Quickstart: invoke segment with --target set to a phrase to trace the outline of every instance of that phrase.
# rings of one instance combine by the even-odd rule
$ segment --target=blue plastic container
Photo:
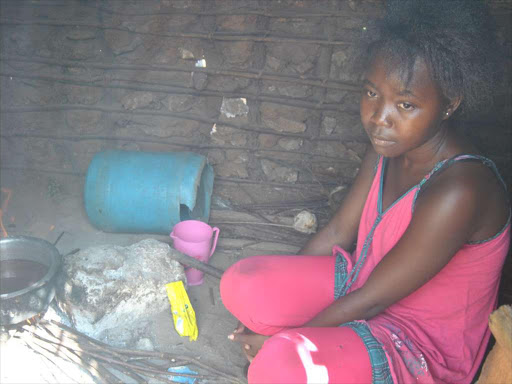
[[[204,156],[188,152],[145,152],[111,150],[95,154],[90,164],[86,176],[84,195],[85,210],[92,224],[99,229],[109,232],[142,233],[169,234],[176,223],[185,220],[195,219],[208,222],[214,177],[213,169],[207,162]]]

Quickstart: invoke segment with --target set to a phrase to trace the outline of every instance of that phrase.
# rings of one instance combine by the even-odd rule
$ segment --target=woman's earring
[[[449,114],[449,112],[444,113],[446,114],[447,117]]]

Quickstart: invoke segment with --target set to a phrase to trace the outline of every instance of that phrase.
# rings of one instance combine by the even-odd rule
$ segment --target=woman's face
[[[377,57],[372,65],[366,73],[360,105],[360,113],[364,128],[369,137],[376,152],[386,157],[397,157],[408,153],[419,148],[427,148],[436,138],[439,133],[442,120],[446,117],[442,95],[438,88],[431,78],[427,67],[423,60],[417,59],[414,65],[412,76],[407,85],[397,71],[388,71],[381,58]]]

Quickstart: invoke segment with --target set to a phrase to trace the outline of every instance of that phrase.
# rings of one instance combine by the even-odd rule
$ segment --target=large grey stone
[[[66,96],[69,103],[74,104],[78,104],[93,105],[100,101],[103,95],[103,89],[99,87],[81,86],[77,85],[65,84],[59,90]]]
[[[198,103],[198,97],[190,95],[177,94],[173,94],[168,96],[165,102],[169,111],[174,112],[184,112],[190,110],[194,105]]]
[[[202,90],[206,88],[208,81],[208,76],[206,73],[202,72],[192,72],[192,81],[194,88],[198,90]]]
[[[74,131],[81,134],[90,134],[97,133],[103,130],[104,126],[100,123],[102,118],[102,112],[93,110],[71,110],[66,112],[66,120],[69,127]]]
[[[221,29],[231,31],[256,31],[258,19],[258,15],[222,15],[217,17],[217,24]]]
[[[4,103],[8,100],[12,104],[35,104],[39,105],[50,104],[65,103],[66,98],[60,94],[50,82],[38,80],[19,81],[15,80],[9,80],[9,82],[2,84],[2,103]],[[9,99],[7,99],[6,95],[9,95]],[[9,91],[9,93],[4,93],[5,91]]]
[[[246,145],[248,140],[248,135],[243,131],[233,128],[221,125],[217,125],[210,133],[211,138],[213,143],[223,145],[228,143],[236,147],[242,147]]]
[[[266,65],[271,69],[276,70],[278,69],[283,71],[283,73],[296,73],[303,74],[312,69],[318,57],[320,47],[317,45],[296,43],[292,44],[286,43],[279,43],[275,44],[269,44],[267,51],[267,58],[269,55],[273,59],[267,59]]]
[[[240,163],[226,162],[215,166],[215,172],[217,176],[224,177],[233,177],[240,178],[244,179],[249,177],[247,166],[246,164]]]
[[[222,103],[220,111],[222,115],[229,119],[229,118],[233,118],[239,116],[247,116],[249,112],[249,108],[247,104],[247,100],[244,98],[228,98],[224,97]]]
[[[298,177],[298,173],[297,171],[280,165],[274,162],[264,159],[261,162],[263,171],[269,180],[273,181],[293,183],[297,181]]]
[[[152,239],[146,239],[127,247],[108,245],[96,246],[85,249],[74,255],[65,257],[63,261],[62,273],[58,276],[56,297],[59,306],[69,318],[75,328],[91,337],[121,346],[134,345],[143,337],[147,337],[145,331],[154,315],[170,309],[165,286],[168,283],[179,280],[185,281],[184,269],[178,262],[170,258],[171,249],[168,244]]]
[[[337,123],[336,118],[328,116],[325,116],[322,121],[322,127],[326,134],[330,135],[335,130]]]
[[[75,40],[77,41],[66,40],[62,41],[58,40],[54,45],[49,47],[51,51],[58,52],[62,59],[67,60],[84,60],[96,58],[101,52],[97,45],[95,40]],[[48,44],[51,45],[51,42]]]
[[[293,138],[280,138],[278,142],[280,147],[281,147],[286,150],[297,150],[301,147],[303,143],[303,139]]]
[[[227,150],[226,153],[226,158],[231,161],[238,164],[247,163],[249,159],[248,154],[246,151],[238,150]]]
[[[281,65],[281,61],[277,58],[270,55],[267,55],[266,60],[266,66],[268,66],[271,70],[276,71],[278,71]]]
[[[279,137],[275,135],[267,134],[261,134],[258,136],[258,140],[261,147],[266,148],[270,148],[274,146],[278,141]]]
[[[208,88],[214,90],[221,92],[233,92],[245,90],[251,85],[252,80],[247,78],[237,77],[230,77],[228,82],[226,81],[227,77],[223,76],[214,76],[209,78],[208,84]],[[194,76],[198,73],[195,71]]]
[[[269,24],[269,30],[275,33],[292,35],[293,36],[301,35],[314,36],[321,36],[323,33],[323,23],[319,23],[315,18],[301,18],[297,17],[292,19],[288,18],[274,18],[270,19]]]
[[[200,123],[196,121],[192,120],[169,120],[169,121],[163,124],[159,125],[154,123],[154,122],[150,125],[146,124],[142,124],[138,126],[139,130],[148,135],[163,137],[179,136],[182,137],[194,137],[196,132],[200,125]]]
[[[66,34],[66,38],[72,40],[89,40],[94,39],[96,38],[97,30],[93,28],[87,27],[79,27],[77,26],[70,30]]]
[[[356,81],[355,75],[354,75],[352,67],[354,63],[352,61],[355,56],[354,50],[350,48],[343,47],[337,49],[333,52],[332,57],[330,72],[330,78],[342,81]]]
[[[312,92],[311,87],[304,85],[272,81],[263,82],[263,87],[264,91],[270,94],[276,95],[280,95],[289,97],[294,98],[305,98],[311,96]]]
[[[263,120],[268,127],[276,131],[281,132],[300,133],[305,132],[307,127],[305,123],[294,121],[280,116],[275,119],[265,119]]]
[[[223,151],[219,149],[213,149],[209,151],[207,156],[209,164],[214,165],[220,164],[221,163],[225,160],[225,156],[224,151]]]
[[[216,44],[220,49],[225,59],[229,65],[243,65],[248,61],[251,56],[254,43],[246,41],[236,41],[227,43],[221,42]]]
[[[125,53],[134,51],[138,46],[142,44],[142,39],[134,33],[130,31],[106,30],[105,33],[105,40],[107,44],[112,51],[115,55],[119,55]]]
[[[147,107],[151,105],[155,101],[155,97],[152,93],[148,92],[135,92],[125,95],[121,101],[121,102],[125,110],[133,110]]]
[[[337,140],[330,141],[320,141],[316,143],[314,150],[316,153],[329,156],[337,157],[341,157],[347,150],[347,149],[341,141]]]
[[[163,116],[146,116],[134,116],[128,119],[122,117],[115,121],[115,135],[121,137],[134,137],[144,134],[161,137],[179,136],[182,137],[196,137],[197,130],[201,124],[195,120],[173,119]]]
[[[281,132],[300,133],[305,132],[307,127],[305,121],[307,118],[307,111],[304,109],[295,107],[279,105],[271,103],[262,103],[260,108],[262,121],[264,125],[276,131]]]

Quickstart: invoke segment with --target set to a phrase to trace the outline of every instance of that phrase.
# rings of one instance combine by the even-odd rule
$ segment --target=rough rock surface
[[[297,214],[294,218],[294,222],[293,226],[295,230],[304,233],[315,233],[318,225],[316,216],[307,210],[303,210]]]
[[[222,115],[228,118],[233,118],[239,116],[246,116],[249,111],[249,107],[247,106],[247,102],[245,98],[228,98],[224,97],[222,103],[220,111]]]
[[[147,337],[145,330],[154,315],[169,309],[169,304],[164,285],[170,282],[180,280],[186,281],[183,267],[169,256],[171,249],[168,244],[152,239],[146,239],[127,247],[108,245],[97,246],[85,249],[64,259],[62,271],[58,278],[56,298],[59,306],[69,318],[76,329],[94,338],[121,346],[133,346],[143,337]]]
[[[282,182],[295,183],[298,178],[298,172],[294,170],[280,165],[274,162],[264,159],[261,162],[263,171],[268,178],[268,179],[273,181]]]

